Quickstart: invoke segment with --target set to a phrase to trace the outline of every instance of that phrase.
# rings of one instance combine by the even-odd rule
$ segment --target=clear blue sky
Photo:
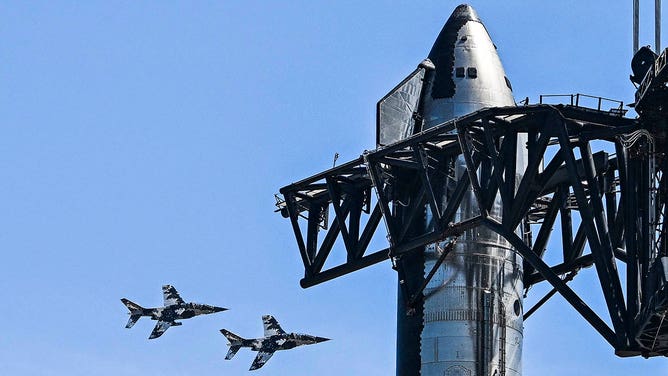
[[[256,355],[243,349],[233,361],[224,361],[226,339],[217,330],[223,327],[247,337],[261,335],[261,314],[274,314],[287,330],[302,331],[334,339],[329,342],[279,353],[257,375],[394,375],[396,276],[387,262],[305,291],[298,286],[302,268],[289,223],[273,212],[273,195],[282,186],[329,167],[336,151],[345,162],[374,147],[374,103],[422,61],[457,1],[380,1],[362,5],[357,1],[294,1],[287,3],[248,1],[174,2],[98,1],[4,1],[0,6],[0,245],[3,257],[0,267],[0,375],[243,375]],[[631,101],[634,89],[629,81],[631,50],[631,1],[489,2],[473,2],[497,45],[517,99],[548,93],[586,93]],[[525,323],[524,370],[525,375],[666,374],[667,359],[622,359],[558,296]],[[128,316],[119,298],[126,297],[148,307],[162,304],[160,285],[175,284],[185,299],[226,306],[230,311],[190,320],[154,341],[146,340],[154,323],[144,318],[131,330],[123,329]],[[572,284],[600,313],[604,306],[590,268]],[[653,42],[651,26],[652,1],[644,1],[641,45]],[[527,306],[547,289],[538,287],[531,292]]]

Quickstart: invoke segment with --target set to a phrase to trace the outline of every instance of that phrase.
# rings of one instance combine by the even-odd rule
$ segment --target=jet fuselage
[[[276,335],[268,337],[249,340],[249,343],[245,343],[242,347],[248,347],[253,351],[274,351],[291,349],[300,346],[313,344],[323,342],[325,338],[303,334],[293,333],[282,335]]]
[[[192,303],[184,303],[186,304],[175,305],[164,307],[146,308],[142,314],[142,316],[149,316],[153,320],[171,321],[191,318],[200,315],[209,314],[223,311],[223,308],[204,304]]]

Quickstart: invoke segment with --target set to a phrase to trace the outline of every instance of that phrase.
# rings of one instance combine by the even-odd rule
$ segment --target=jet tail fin
[[[144,308],[137,304],[125,298],[122,298],[121,300],[124,305],[129,309],[132,314],[136,313],[135,312],[139,313],[139,311],[143,311],[145,309]]]
[[[139,319],[143,315],[144,308],[137,304],[127,299],[123,298],[121,300],[123,304],[127,307],[130,312],[130,317],[126,325],[126,328],[131,328]]]
[[[245,339],[231,332],[221,328],[220,332],[227,338],[229,342],[228,346],[230,347],[225,359],[229,360],[233,358],[242,346]]]

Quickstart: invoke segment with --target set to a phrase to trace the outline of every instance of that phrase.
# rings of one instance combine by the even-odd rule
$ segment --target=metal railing
[[[616,100],[603,97],[600,97],[577,93],[578,94],[562,94],[540,95],[539,104],[548,104],[545,100],[551,100],[547,98],[559,98],[559,104],[564,104],[563,98],[567,98],[566,104],[576,107],[592,109],[599,111],[617,115],[620,116],[624,116],[627,111],[623,107],[623,102]],[[610,105],[609,109],[603,109],[603,107],[609,105]]]

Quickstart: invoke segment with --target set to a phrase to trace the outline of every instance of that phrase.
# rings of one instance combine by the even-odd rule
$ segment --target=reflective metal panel
[[[423,324],[420,341],[421,376],[463,375],[480,376],[500,375],[521,376],[522,332],[522,259],[502,237],[482,226],[464,233],[424,291]],[[442,30],[429,56],[436,66],[436,77],[425,101],[425,129],[483,108],[514,105],[511,88],[493,44],[484,26],[470,6],[462,5],[457,8]],[[473,192],[467,192],[457,216],[457,221],[478,215],[479,211]],[[424,275],[432,269],[441,254],[441,245],[434,244],[425,249]],[[455,176],[458,180],[465,172],[466,165],[462,155],[454,162]],[[520,175],[526,166],[526,150],[519,150],[517,170]],[[497,197],[489,215],[500,218],[502,214],[501,199]],[[447,192],[453,190],[446,187],[442,200],[447,203]],[[426,224],[432,216],[427,209]],[[525,142],[517,140],[521,149]]]

